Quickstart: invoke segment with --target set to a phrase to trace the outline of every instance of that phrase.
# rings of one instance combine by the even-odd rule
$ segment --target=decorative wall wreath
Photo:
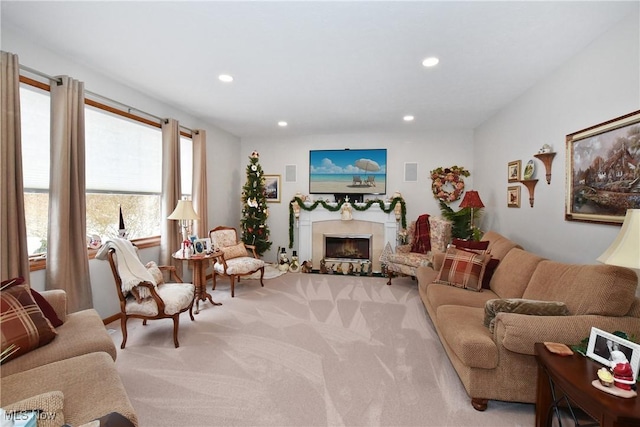
[[[450,203],[459,199],[464,191],[465,186],[463,177],[468,177],[471,173],[462,167],[453,166],[450,168],[443,168],[441,167],[431,171],[431,177],[433,181],[432,186],[432,190],[434,197],[446,203]]]

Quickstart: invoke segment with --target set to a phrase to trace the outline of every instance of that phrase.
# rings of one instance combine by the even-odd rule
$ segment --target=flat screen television
[[[342,150],[310,150],[309,175],[309,194],[386,194],[386,177],[387,149],[344,149]]]

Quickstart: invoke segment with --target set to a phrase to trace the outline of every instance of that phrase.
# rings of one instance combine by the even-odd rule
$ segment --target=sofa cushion
[[[56,331],[35,302],[26,283],[9,287],[0,292],[0,314],[2,318],[1,327],[1,352],[15,350],[5,359],[5,363],[48,343],[56,337]]]
[[[35,367],[26,371],[16,373],[2,378],[2,393],[0,397],[0,406],[4,407],[41,393],[56,391],[62,392],[64,396],[64,414],[65,422],[72,426],[78,426],[114,411],[120,413],[137,424],[137,418],[112,358],[104,352],[96,352]]]
[[[435,282],[478,291],[481,287],[482,283],[482,278],[489,255],[479,254],[451,247],[447,250],[443,264]]]
[[[498,366],[498,349],[488,329],[483,326],[484,308],[467,307],[451,305],[444,305],[437,308],[437,323],[441,336],[456,355],[467,367],[474,368],[493,369]]]
[[[489,328],[490,332],[493,332],[496,314],[502,312],[541,316],[565,316],[570,314],[566,306],[563,302],[551,301],[543,301],[523,299],[493,299],[486,302],[485,309],[484,326]]]
[[[247,253],[246,248],[243,242],[240,242],[234,245],[225,247],[221,247],[220,249],[223,253],[226,260],[242,257],[246,257]]]
[[[441,306],[448,305],[457,305],[484,309],[486,301],[498,298],[496,294],[489,290],[481,292],[469,292],[463,289],[435,283],[426,285],[426,296],[430,306],[435,309]]]
[[[538,265],[522,298],[550,301],[563,301],[573,315],[584,315],[624,316],[629,311],[634,300],[638,280],[636,275],[632,270],[622,267],[606,265],[578,265],[562,263],[551,261],[543,261]]]
[[[42,414],[37,420],[37,427],[59,427],[65,424],[63,409],[64,407],[64,394],[60,391],[50,391],[27,398],[9,405],[4,408],[8,414],[16,412],[31,411],[36,411]]]
[[[489,241],[489,245],[488,249],[494,258],[502,260],[511,249],[517,248],[522,249],[522,247],[516,243],[510,240],[505,237],[494,231],[489,231],[483,235],[481,241]]]
[[[531,277],[537,266],[544,258],[518,248],[513,248],[501,260],[494,273],[490,283],[491,289],[501,298],[522,298]],[[539,299],[543,300],[546,298],[537,298],[529,297],[529,299]]]

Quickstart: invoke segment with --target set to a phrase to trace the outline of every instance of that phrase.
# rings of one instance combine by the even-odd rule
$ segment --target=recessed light
[[[412,115],[405,115],[403,118],[404,121],[409,122],[413,121],[414,120],[414,116]]]
[[[278,124],[278,126],[283,127],[285,127],[289,124],[285,121],[279,121]]]
[[[230,75],[224,74],[222,74],[218,76],[219,80],[226,83],[232,82],[234,80],[232,76]]]
[[[428,67],[432,67],[438,64],[439,63],[439,59],[435,57],[429,57],[425,59],[424,59],[422,63],[423,66]]]

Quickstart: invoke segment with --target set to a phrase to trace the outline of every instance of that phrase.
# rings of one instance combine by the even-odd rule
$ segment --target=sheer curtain
[[[0,276],[1,280],[22,276],[28,281],[30,272],[28,254],[24,205],[24,193],[22,171],[21,127],[20,116],[19,81],[19,61],[17,55],[6,52],[0,52],[0,95],[1,109],[0,118],[0,148]]]
[[[84,84],[67,76],[62,76],[57,84],[52,82],[50,93],[51,97],[51,144],[48,241],[46,283],[46,289],[64,289],[67,294],[69,311],[73,312],[93,307],[86,240],[85,147],[84,102]]]
[[[209,230],[208,226],[207,189],[206,148],[206,131],[202,130],[196,130],[192,138],[193,144],[193,176],[192,180],[193,184],[192,197],[194,209],[201,220],[195,221],[194,226],[193,234],[203,238],[208,237]]]
[[[180,166],[180,143],[179,126],[178,121],[171,119],[167,119],[162,125],[162,184],[161,207],[161,236],[160,259],[161,264],[166,265],[176,264],[171,257],[172,253],[178,250],[181,244],[181,236],[179,239],[179,221],[169,220],[167,218],[175,208],[181,195]],[[177,263],[177,268],[181,267],[182,263]]]

